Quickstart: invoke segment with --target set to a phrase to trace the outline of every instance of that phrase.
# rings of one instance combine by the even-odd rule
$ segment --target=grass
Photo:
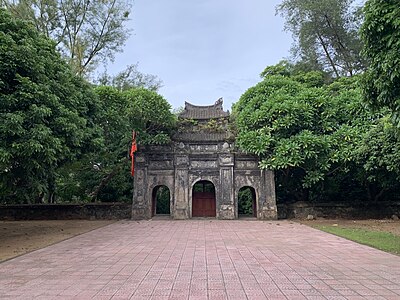
[[[387,232],[372,231],[363,229],[353,228],[345,228],[336,226],[318,225],[313,225],[313,227],[326,232],[354,241],[358,243],[366,245],[391,253],[395,254],[400,255],[400,236],[395,235],[391,233]]]

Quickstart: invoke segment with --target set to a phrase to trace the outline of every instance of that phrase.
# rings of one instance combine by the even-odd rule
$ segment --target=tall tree
[[[110,86],[114,87],[120,91],[128,90],[134,88],[144,88],[153,91],[158,91],[162,86],[162,80],[157,77],[157,76],[149,74],[144,74],[138,70],[138,63],[136,64],[128,65],[125,69],[114,76],[109,75],[106,71],[96,80],[101,85]]]
[[[324,0],[320,1],[310,0],[284,0],[277,8],[277,12],[281,14],[286,20],[286,30],[291,31],[295,40],[292,50],[295,56],[314,70],[327,70],[333,73],[334,77],[347,76],[351,76],[365,69],[365,63],[360,55],[361,48],[361,44],[358,33],[361,16],[359,9],[354,9],[352,5],[355,0]]]
[[[128,0],[104,0],[100,1],[80,0],[0,0],[2,4],[15,16],[24,20],[28,20],[34,24],[36,29],[55,41],[59,50],[67,59],[77,74],[81,75],[85,75],[94,70],[99,62],[113,60],[115,53],[121,51],[122,47],[129,36],[129,30],[124,27],[129,18],[130,5]]]
[[[175,123],[175,117],[170,111],[170,106],[166,100],[156,92],[140,88],[123,91],[107,86],[100,86],[95,89],[101,104],[98,122],[103,131],[104,144],[99,151],[91,153],[81,160],[78,167],[75,163],[68,167],[71,172],[63,171],[64,177],[60,180],[61,186],[70,185],[63,190],[73,189],[77,181],[82,188],[76,192],[88,195],[91,201],[112,199],[111,201],[126,199],[130,199],[132,186],[129,174],[129,161],[127,155],[132,139],[132,129],[138,133],[137,140],[140,145],[155,144],[164,144],[169,142],[171,133]],[[74,178],[73,182],[69,180],[71,173]],[[78,194],[77,198],[83,196]],[[110,184],[115,186],[110,188]]]
[[[0,194],[4,201],[16,201],[25,202],[41,200],[45,193],[54,189],[56,167],[77,157],[82,153],[90,150],[101,141],[100,128],[95,124],[98,105],[97,98],[92,89],[83,79],[75,75],[56,50],[53,42],[39,33],[28,23],[12,17],[8,11],[0,8],[0,94],[1,98],[0,113]]]
[[[237,144],[242,150],[261,156],[260,168],[278,170],[280,182],[291,195],[299,200],[308,200],[308,191],[329,176],[346,171],[357,159],[358,155],[355,151],[359,148],[375,117],[364,107],[361,93],[355,78],[342,78],[328,85],[324,85],[323,74],[314,72],[292,76],[289,70],[283,70],[283,64],[266,69],[263,81],[246,91],[235,105],[233,111],[238,129]]]
[[[356,151],[359,155],[358,159],[364,170],[364,174],[368,196],[371,201],[378,201],[387,193],[393,192],[392,199],[399,199],[400,183],[400,135],[398,129],[394,126],[389,117],[383,117],[376,125],[371,127],[360,147]]]
[[[362,27],[362,36],[365,46],[364,53],[369,63],[369,68],[365,75],[364,86],[364,93],[369,103],[378,108],[384,106],[388,107],[392,110],[394,120],[400,128],[400,27],[400,2],[397,0],[367,0],[364,10],[365,16],[365,21]]]

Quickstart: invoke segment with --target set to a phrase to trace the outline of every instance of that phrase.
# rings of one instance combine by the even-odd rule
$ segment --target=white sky
[[[174,108],[184,105],[184,100],[194,104],[203,105],[213,104],[218,98],[223,97],[225,109],[231,110],[232,103],[236,102],[247,89],[260,81],[259,75],[266,66],[276,64],[282,59],[289,56],[289,50],[292,40],[290,34],[283,31],[283,19],[279,16],[275,16],[275,8],[280,0],[134,0],[133,12],[129,27],[133,28],[133,34],[127,42],[123,53],[118,54],[114,63],[108,65],[108,70],[112,75],[124,69],[127,65],[139,62],[139,70],[144,73],[156,75],[163,80],[164,87],[159,91]]]

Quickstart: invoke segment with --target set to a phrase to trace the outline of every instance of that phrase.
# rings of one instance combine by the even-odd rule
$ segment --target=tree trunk
[[[368,199],[369,202],[372,202],[372,195],[371,186],[368,182],[366,185],[366,187]]]
[[[382,197],[387,190],[386,188],[378,189],[377,190],[377,186],[369,183],[367,186],[368,198],[369,202],[378,202]]]
[[[317,35],[317,36],[322,46],[326,56],[329,61],[330,64],[334,71],[334,72],[339,79],[340,76],[336,67],[330,55],[326,45],[322,37],[318,32]]]
[[[301,194],[301,198],[302,200],[300,201],[308,202],[309,198],[309,190],[307,187],[306,189],[302,189]]]
[[[55,203],[55,180],[54,176],[52,176],[48,179],[47,184],[48,182],[47,204],[48,203]]]
[[[110,182],[115,175],[117,175],[121,168],[121,166],[117,166],[114,170],[103,178],[100,183],[89,195],[91,198],[91,202],[95,202],[97,199],[98,195],[103,188]]]
[[[336,29],[331,23],[328,16],[325,13],[325,18],[327,22],[327,25],[334,31],[334,35],[338,45],[335,50],[339,53],[341,53],[348,72],[349,72],[350,76],[353,76],[353,69],[351,61],[351,57],[347,54],[350,52],[345,46],[340,37],[340,35]]]

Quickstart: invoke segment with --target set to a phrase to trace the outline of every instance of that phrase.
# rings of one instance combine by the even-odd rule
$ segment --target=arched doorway
[[[193,186],[192,195],[192,217],[216,217],[216,198],[215,187],[213,183],[209,181],[204,180],[198,182]]]
[[[164,185],[160,185],[153,188],[152,197],[152,216],[159,215],[170,215],[170,191],[168,187]]]
[[[251,187],[247,186],[245,186],[240,189],[238,193],[238,213],[239,217],[256,217],[257,215],[256,196],[255,189]]]

